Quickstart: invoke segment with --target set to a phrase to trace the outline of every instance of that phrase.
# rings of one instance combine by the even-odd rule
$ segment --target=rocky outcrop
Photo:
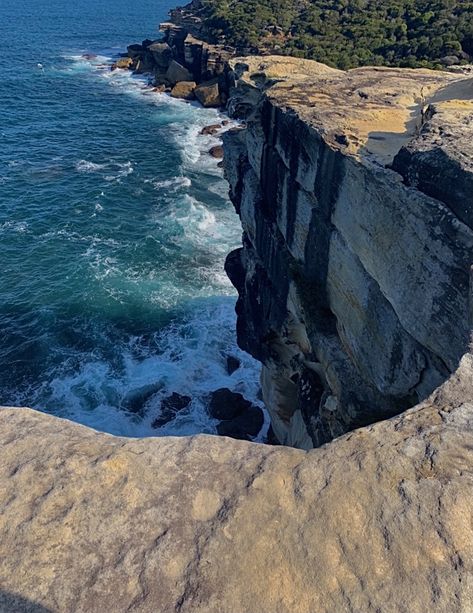
[[[121,68],[152,76],[155,88],[173,88],[174,97],[190,100],[194,99],[194,92],[190,92],[189,83],[199,84],[195,92],[195,96],[204,107],[220,107],[226,104],[230,88],[233,84],[233,76],[228,61],[234,54],[234,49],[219,45],[213,45],[193,36],[201,30],[202,24],[194,12],[199,10],[196,2],[188,19],[183,17],[186,11],[180,9],[171,12],[173,21],[159,24],[164,38],[154,41],[147,39],[140,44],[132,44],[127,47],[127,57],[119,59],[112,65],[112,69]],[[200,27],[193,27],[198,23]]]
[[[281,443],[307,448],[317,446],[349,430],[397,414],[427,397],[456,367],[469,342],[469,269],[473,260],[472,117],[473,80],[467,76],[421,70],[370,68],[342,72],[307,60],[273,57],[232,60],[238,85],[229,102],[230,111],[246,120],[247,130],[231,131],[224,137],[226,174],[230,184],[232,198],[244,228],[243,248],[229,255],[226,269],[239,293],[237,330],[240,345],[263,363],[262,381],[264,400],[271,414],[274,431]]]
[[[174,86],[171,91],[171,97],[187,100],[195,100],[195,93],[196,83],[192,81],[181,81]]]
[[[398,417],[356,431],[312,452],[255,444],[209,436],[132,440],[96,433],[84,427],[27,409],[0,409],[0,437],[2,452],[0,471],[0,610],[7,612],[92,613],[98,611],[237,613],[426,613],[469,613],[473,606],[473,405],[464,398],[472,398],[472,357],[466,355],[456,376],[426,403]]]

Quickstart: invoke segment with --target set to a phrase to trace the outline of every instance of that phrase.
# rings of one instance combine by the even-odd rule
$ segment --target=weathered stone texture
[[[473,80],[465,76],[421,70],[366,68],[343,72],[306,60],[249,57],[231,62],[239,80],[228,107],[245,113],[247,130],[225,136],[225,165],[232,198],[244,229],[243,251],[230,257],[227,269],[239,292],[238,327],[239,344],[263,363],[263,393],[272,417],[275,433],[281,442],[301,447],[316,446],[355,427],[401,412],[426,397],[455,369],[469,342],[468,314],[469,269],[473,259],[473,232],[469,217],[473,208],[472,119]]]
[[[351,433],[323,447],[307,452],[288,448],[264,446],[216,437],[170,438],[135,440],[116,438],[28,409],[0,410],[0,612],[89,613],[104,611],[239,613],[377,613],[469,613],[473,608],[473,405],[463,400],[472,397],[472,358],[467,355],[457,376],[428,402],[396,418]]]

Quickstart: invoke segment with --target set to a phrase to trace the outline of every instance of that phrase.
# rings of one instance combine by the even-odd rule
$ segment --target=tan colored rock
[[[220,145],[215,145],[209,150],[209,154],[214,158],[219,159],[223,159],[224,155],[224,150],[222,146]]]
[[[202,129],[199,133],[199,135],[213,135],[220,131],[222,129],[223,123],[222,121],[222,124],[213,124],[205,126]]]
[[[207,82],[201,84],[196,88],[195,93],[196,97],[203,106],[207,108],[214,107],[220,107],[222,104],[222,99],[220,95],[218,83],[216,82]]]
[[[394,156],[416,133],[422,120],[422,114],[426,105],[440,101],[469,100],[473,97],[473,82],[471,75],[430,70],[376,67],[364,67],[346,71],[337,70],[311,60],[277,56],[251,56],[232,60],[230,64],[246,83],[255,87],[269,87],[268,96],[275,104],[295,110],[308,125],[324,133],[334,147],[348,154],[363,155],[383,164],[392,162]]]
[[[319,446],[353,428],[392,416],[422,401],[455,370],[470,341],[469,271],[473,261],[473,79],[467,74],[422,70],[368,67],[342,72],[305,59],[271,57],[239,58],[230,62],[238,82],[227,107],[246,122],[243,131],[224,133],[225,171],[234,205],[240,216],[245,238],[241,248],[227,258],[226,270],[239,293],[237,330],[239,345],[263,363],[262,390],[276,436],[281,443],[304,448]]]
[[[129,57],[125,57],[127,58],[121,58],[112,64],[111,69],[111,70],[120,69],[127,69],[132,67],[133,63],[133,59]]]
[[[112,437],[60,419],[26,409],[0,410],[0,612],[37,611],[56,613],[83,613],[137,611],[144,613],[424,613],[470,613],[473,609],[473,420],[471,356],[466,356],[458,373],[432,400],[397,418],[355,431],[319,449],[305,452],[208,436],[132,440]]]
[[[181,81],[174,86],[171,91],[171,97],[178,98],[186,100],[192,100],[196,98],[194,92],[197,84],[193,81]]]

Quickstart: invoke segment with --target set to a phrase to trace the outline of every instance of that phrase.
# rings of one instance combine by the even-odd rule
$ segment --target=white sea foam
[[[184,188],[191,187],[192,183],[191,179],[185,176],[177,176],[170,179],[160,181],[156,180],[151,181],[154,188],[159,190],[163,190],[176,191]]]
[[[84,160],[80,159],[75,165],[76,170],[80,172],[90,173],[91,172],[96,172],[105,168],[105,164],[94,163],[94,162],[88,160]]]
[[[22,234],[28,231],[28,222],[20,222],[8,221],[0,224],[0,233],[4,233],[11,232]]]
[[[187,435],[203,432],[214,433],[216,421],[209,417],[206,408],[210,391],[225,387],[239,392],[260,407],[258,369],[256,362],[236,346],[234,331],[235,319],[232,299],[221,298],[194,308],[192,314],[179,323],[172,324],[145,341],[139,337],[130,337],[127,342],[114,348],[116,355],[120,355],[120,364],[112,368],[110,363],[94,358],[91,354],[84,355],[80,367],[70,372],[67,362],[62,365],[62,372],[51,373],[50,383],[37,390],[36,395],[42,406],[56,407],[55,411],[66,417],[100,430],[119,435],[132,436]],[[152,423],[160,414],[161,401],[174,392],[191,396],[192,403],[174,419],[159,429],[153,428]],[[230,376],[226,369],[226,358],[230,354],[240,359],[241,366]],[[130,413],[129,398],[143,397],[144,403],[137,414]]]
[[[120,182],[122,178],[127,176],[134,172],[133,163],[130,161],[124,163],[111,164],[106,167],[111,170],[116,169],[114,174],[106,175],[104,177],[105,180],[109,182],[113,181]]]
[[[215,421],[209,418],[206,408],[209,392],[226,386],[259,405],[259,366],[252,358],[237,347],[235,335],[235,292],[224,272],[223,264],[226,253],[240,242],[241,230],[231,205],[212,208],[189,193],[193,183],[188,175],[205,175],[210,190],[225,199],[227,188],[217,161],[208,154],[209,148],[220,142],[218,136],[199,134],[204,126],[220,122],[224,117],[215,109],[206,109],[150,91],[146,86],[147,77],[136,77],[128,71],[99,70],[110,58],[86,58],[77,55],[69,57],[83,69],[91,70],[127,95],[138,96],[145,103],[154,105],[164,121],[169,120],[167,133],[173,138],[181,157],[181,164],[173,178],[148,180],[162,197],[150,217],[150,235],[143,237],[143,245],[170,251],[164,268],[143,270],[124,267],[113,249],[104,249],[100,238],[66,235],[67,240],[86,240],[83,255],[105,294],[120,303],[131,293],[139,300],[166,310],[185,304],[187,314],[149,338],[132,337],[120,343],[112,339],[114,362],[84,352],[79,364],[72,367],[66,362],[50,371],[49,383],[36,392],[36,406],[46,406],[70,418],[100,430],[127,436],[168,435],[184,435],[215,431]],[[159,416],[161,401],[173,391],[193,397],[188,408],[159,430],[152,427],[153,420]],[[105,180],[118,182],[133,172],[133,162],[99,164],[81,159],[76,166],[78,172],[101,172]],[[155,391],[147,399],[139,414],[130,413],[128,399],[151,387]],[[226,370],[226,358],[230,354],[241,360],[241,367],[230,376]],[[157,228],[172,233],[172,244],[160,243],[159,236],[151,233]],[[174,246],[182,260],[172,260]],[[102,206],[96,203],[95,210],[100,211]]]

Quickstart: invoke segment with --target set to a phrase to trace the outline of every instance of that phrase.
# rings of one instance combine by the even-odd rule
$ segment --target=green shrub
[[[203,12],[210,36],[216,40],[223,35],[228,44],[253,51],[269,50],[276,45],[280,52],[313,59],[343,68],[373,64],[415,67],[439,67],[444,56],[455,56],[463,63],[473,54],[473,1],[465,0],[202,0]]]

